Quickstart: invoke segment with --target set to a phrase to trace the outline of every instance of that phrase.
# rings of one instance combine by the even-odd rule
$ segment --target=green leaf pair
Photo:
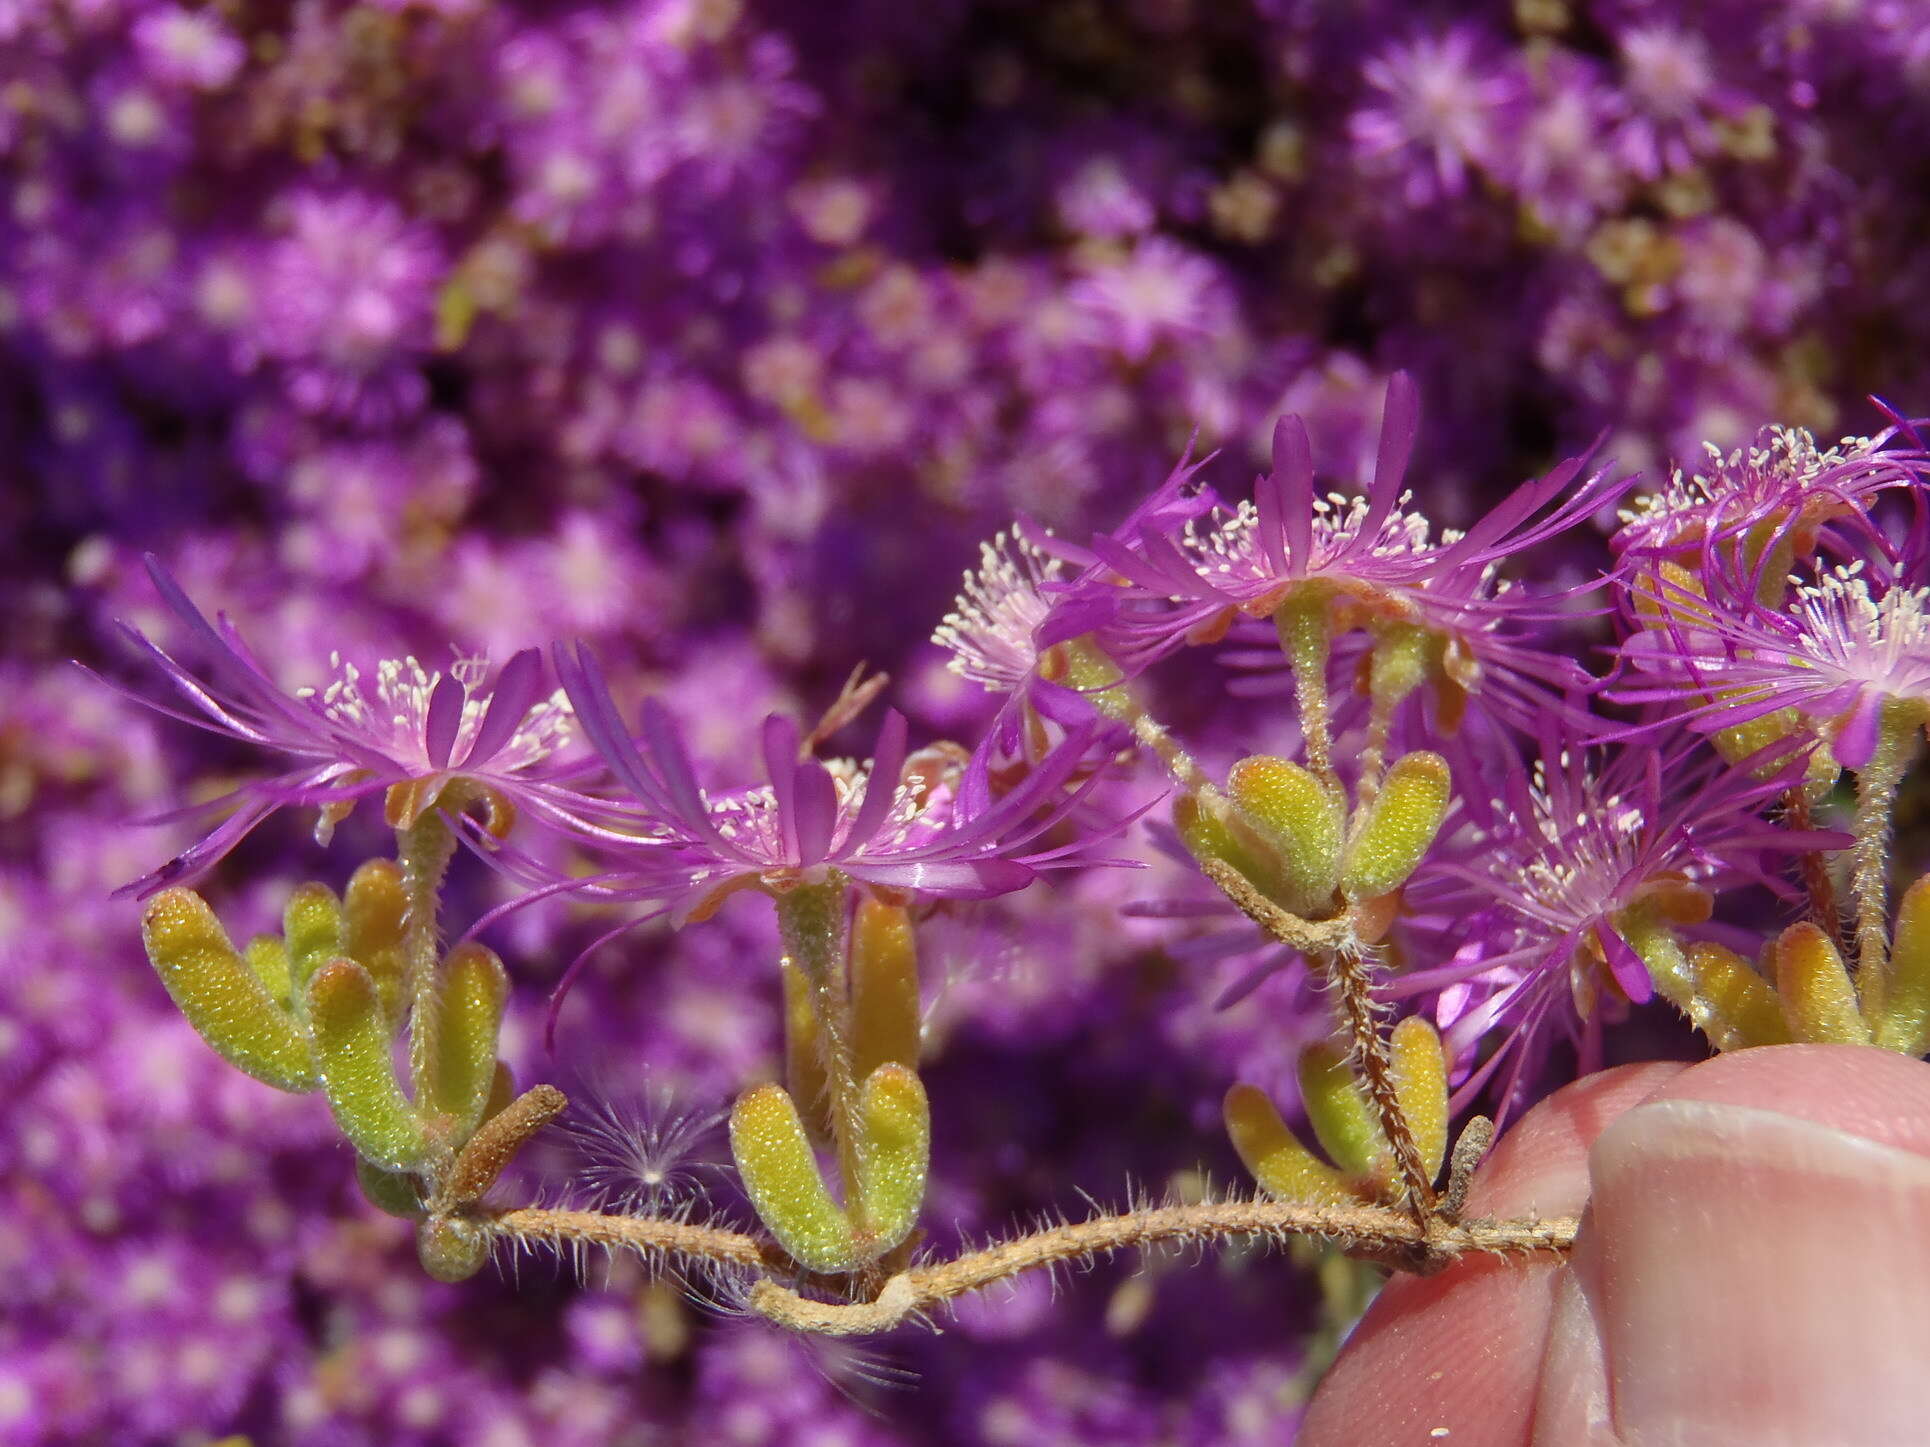
[[[798,1108],[787,1090],[771,1083],[744,1093],[733,1108],[730,1126],[732,1153],[754,1208],[781,1245],[803,1266],[819,1272],[849,1272],[893,1249],[909,1235],[921,1206],[928,1172],[930,1137],[929,1105],[919,1076],[904,1065],[890,1061],[874,1069],[859,1089],[855,1108],[848,1206],[840,1208],[826,1186]]]
[[[454,950],[443,964],[434,997],[438,1020],[434,1050],[410,1100],[396,1074],[394,1042],[405,1015],[401,941],[403,905],[400,870],[385,859],[361,866],[341,900],[323,884],[305,884],[290,896],[281,937],[261,936],[239,953],[209,906],[191,890],[169,889],[149,902],[142,926],[149,960],[187,1019],[220,1056],[263,1083],[288,1091],[322,1090],[344,1135],[371,1166],[391,1172],[416,1169],[463,1143],[482,1121],[497,1077],[496,1044],[509,983],[501,962],[485,947],[471,943]]]
[[[1228,774],[1227,806],[1215,808],[1193,796],[1182,797],[1175,810],[1176,827],[1196,857],[1217,858],[1237,870],[1280,907],[1305,920],[1327,919],[1348,906],[1386,896],[1406,882],[1438,834],[1450,800],[1450,774],[1445,760],[1432,752],[1415,752],[1396,760],[1372,798],[1351,812],[1341,787],[1282,757],[1256,756],[1240,760]]]
[[[1282,1200],[1330,1204],[1385,1201],[1396,1188],[1397,1172],[1393,1151],[1342,1050],[1325,1041],[1303,1050],[1299,1063],[1299,1092],[1316,1138],[1328,1159],[1323,1161],[1288,1128],[1271,1100],[1257,1087],[1237,1083],[1226,1095],[1223,1114],[1235,1150],[1263,1189]],[[1389,1039],[1390,1064],[1401,1109],[1429,1178],[1437,1175],[1446,1154],[1448,1119],[1447,1061],[1438,1034],[1426,1020],[1413,1015],[1398,1022]]]

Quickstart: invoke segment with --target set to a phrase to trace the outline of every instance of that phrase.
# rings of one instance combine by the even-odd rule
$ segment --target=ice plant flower
[[[1498,149],[1497,139],[1520,92],[1519,80],[1481,60],[1476,31],[1459,27],[1438,35],[1421,35],[1393,45],[1367,60],[1361,75],[1375,95],[1348,119],[1349,136],[1370,173],[1396,179],[1402,201],[1412,208],[1463,194],[1470,174],[1490,164]]]
[[[317,840],[326,844],[336,823],[369,794],[384,793],[387,822],[406,829],[432,809],[480,802],[488,809],[488,829],[500,838],[522,806],[553,817],[572,796],[562,783],[574,770],[556,765],[552,756],[571,734],[570,706],[560,692],[543,697],[541,655],[533,648],[518,653],[490,678],[478,660],[459,661],[446,673],[427,671],[413,658],[380,661],[369,684],[357,666],[335,657],[336,678],[323,687],[289,693],[274,682],[225,616],[211,622],[151,555],[147,567],[161,598],[203,658],[198,672],[127,624],[122,632],[192,707],[187,712],[135,695],[140,702],[166,715],[294,759],[295,767],[183,812],[194,815],[233,804],[233,812],[192,847],[122,890],[142,896],[198,875],[217,862],[264,820],[285,807],[318,808]]]
[[[993,795],[983,771],[969,767],[961,750],[908,751],[906,721],[895,710],[887,713],[870,761],[823,763],[804,754],[796,722],[775,714],[765,720],[760,741],[769,783],[725,791],[704,790],[672,721],[654,700],[643,705],[640,742],[627,732],[592,655],[557,647],[555,664],[586,734],[625,797],[606,813],[598,841],[610,857],[608,870],[582,884],[587,896],[653,902],[678,925],[710,915],[732,892],[756,887],[778,896],[838,876],[886,891],[924,897],[982,899],[1023,888],[1043,868],[1074,861],[1091,864],[1090,847],[1104,834],[1077,828],[1068,842],[1053,833],[1088,795],[1097,777],[1068,788],[1084,759],[1091,728],[1075,729],[1005,793]]]
[[[1930,589],[1874,585],[1860,562],[1816,573],[1812,582],[1798,583],[1781,609],[1752,601],[1735,608],[1716,607],[1664,587],[1671,614],[1667,622],[1629,637],[1621,652],[1636,678],[1610,691],[1620,702],[1680,702],[1684,689],[1695,689],[1707,698],[1695,711],[1691,726],[1704,731],[1730,728],[1791,708],[1829,735],[1834,756],[1846,767],[1861,768],[1871,757],[1887,705],[1894,705],[1921,725],[1930,721]]]
[[[1847,835],[1783,828],[1762,816],[1763,807],[1788,788],[1799,761],[1788,745],[1765,750],[1756,769],[1730,769],[1705,752],[1691,734],[1672,738],[1617,746],[1607,752],[1549,734],[1529,769],[1510,761],[1498,792],[1481,807],[1467,810],[1447,847],[1420,868],[1407,891],[1410,910],[1423,932],[1437,936],[1426,955],[1445,962],[1406,973],[1393,989],[1400,996],[1445,992],[1448,1014],[1440,1021],[1451,1048],[1465,1059],[1475,1043],[1501,1028],[1507,1037],[1461,1088],[1464,1097],[1479,1089],[1510,1051],[1518,1051],[1513,1073],[1518,1077],[1532,1052],[1522,1048],[1552,1023],[1564,1020],[1581,1041],[1584,1071],[1598,1068],[1599,1006],[1647,1003],[1657,992],[1685,1008],[1691,991],[1675,930],[1708,922],[1720,891],[1749,884],[1790,892],[1763,855],[1843,846]]]
[[[953,610],[933,633],[932,641],[949,651],[948,670],[1005,699],[992,726],[993,738],[1004,753],[1014,756],[1041,718],[1071,729],[1094,718],[1092,705],[1075,691],[1048,677],[1045,654],[1069,635],[1067,627],[1081,633],[1104,621],[1105,610],[1058,608],[1047,587],[1063,584],[1067,563],[1031,540],[1020,525],[980,545],[980,569],[967,572]]]
[[[1911,424],[1902,422],[1871,437],[1848,437],[1824,449],[1806,429],[1771,425],[1759,431],[1747,446],[1726,453],[1708,443],[1705,468],[1691,473],[1675,467],[1662,485],[1635,498],[1623,511],[1611,545],[1626,566],[1661,557],[1694,564],[1714,545],[1749,535],[1783,538],[1790,544],[1779,568],[1771,564],[1777,582],[1792,558],[1809,558],[1821,548],[1836,554],[1850,551],[1845,528],[1856,527],[1859,546],[1883,545],[1882,535],[1869,524],[1868,513],[1881,493],[1914,486],[1920,513],[1923,482],[1930,477],[1930,455],[1915,447],[1892,447],[1899,437],[1915,438]]]
[[[1293,608],[1317,613],[1328,646],[1342,632],[1363,628],[1412,661],[1402,668],[1435,684],[1451,722],[1465,697],[1492,683],[1487,702],[1528,728],[1552,690],[1578,687],[1588,678],[1570,658],[1524,645],[1505,626],[1549,621],[1561,600],[1527,593],[1498,576],[1502,559],[1564,531],[1602,506],[1622,484],[1606,468],[1585,476],[1585,458],[1569,459],[1544,477],[1522,484],[1467,531],[1434,530],[1404,485],[1418,423],[1418,394],[1402,372],[1389,380],[1374,474],[1365,494],[1316,494],[1310,443],[1300,418],[1284,417],[1275,429],[1271,472],[1256,482],[1254,499],[1176,528],[1144,535],[1135,546],[1105,537],[1094,539],[1093,552],[1128,584],[1127,597],[1142,607],[1166,603],[1165,631],[1207,639],[1239,617],[1273,619],[1284,640]]]

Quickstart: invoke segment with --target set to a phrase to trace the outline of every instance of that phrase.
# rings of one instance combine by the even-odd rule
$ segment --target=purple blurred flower
[[[1394,44],[1365,62],[1363,77],[1376,95],[1348,119],[1348,134],[1372,173],[1393,173],[1399,182],[1401,200],[1410,208],[1463,194],[1471,170],[1494,166],[1508,110],[1520,94],[1520,80],[1482,57],[1482,36],[1469,28],[1456,28],[1439,35],[1425,35]]]

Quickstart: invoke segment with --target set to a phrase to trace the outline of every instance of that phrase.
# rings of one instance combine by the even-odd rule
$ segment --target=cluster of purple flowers
[[[457,869],[449,918],[483,920],[519,984],[503,1052],[526,1081],[559,1074],[542,1042],[545,1002],[579,963],[557,1046],[619,1103],[649,1072],[701,1110],[770,1070],[779,1018],[771,923],[729,896],[832,872],[920,902],[937,1153],[925,1223],[943,1243],[1124,1188],[1235,1175],[1216,1111],[1235,1077],[1289,1100],[1296,1046],[1326,1032],[1328,1007],[1297,959],[1236,921],[1161,830],[1128,825],[1169,782],[1115,763],[1159,719],[1201,771],[1309,746],[1276,616],[1288,598],[1321,600],[1334,758],[1442,752],[1457,801],[1386,942],[1388,998],[1441,1026],[1464,1100],[1518,1100],[1614,1054],[1700,1049],[1652,988],[1628,921],[1656,916],[1751,955],[1806,856],[1844,842],[1825,794],[1807,825],[1779,812],[1818,758],[1860,772],[1930,706],[1926,462],[1907,424],[1828,448],[1814,439],[1880,423],[1866,392],[1923,412],[1930,368],[1905,319],[1928,305],[1930,33],[1915,5],[1568,3],[817,6],[770,0],[312,0],[277,6],[61,0],[0,7],[0,633],[0,1439],[25,1441],[624,1442],[675,1430],[745,1442],[1280,1441],[1308,1384],[1298,1368],[1321,1308],[1280,1263],[1102,1278],[1054,1305],[1031,1283],[873,1361],[815,1356],[699,1310],[623,1265],[596,1291],[525,1262],[522,1284],[416,1280],[405,1231],[362,1206],[321,1107],[238,1078],[194,1038],[142,961],[124,888],[197,878],[239,934],[272,922],[292,882],[346,873],[463,780],[483,867]],[[895,713],[866,737],[839,685],[862,662],[889,673]],[[128,708],[71,658],[202,730]],[[1894,860],[1922,869],[1909,779]],[[668,919],[599,950],[600,935],[658,909]],[[1117,853],[1144,869],[1059,869]],[[915,1374],[916,1398],[867,1380]]]

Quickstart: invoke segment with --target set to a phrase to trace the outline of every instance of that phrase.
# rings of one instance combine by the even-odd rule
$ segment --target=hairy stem
[[[809,984],[828,1099],[827,1111],[843,1187],[842,1200],[854,1231],[862,1239],[868,1228],[862,1217],[862,1202],[856,1189],[859,1083],[855,1076],[851,1031],[845,941],[845,884],[841,881],[801,887],[777,899],[781,943],[787,961],[800,971]]]
[[[1578,1224],[1574,1218],[1456,1223],[1435,1215],[1418,1220],[1392,1209],[1362,1206],[1326,1206],[1260,1200],[1215,1202],[1163,1207],[1055,1227],[937,1264],[912,1268],[888,1279],[873,1301],[850,1303],[813,1301],[772,1280],[759,1281],[749,1297],[752,1309],[790,1330],[831,1335],[864,1335],[891,1330],[916,1313],[1030,1270],[1078,1261],[1121,1250],[1170,1243],[1212,1243],[1253,1236],[1305,1235],[1329,1241],[1352,1254],[1425,1271],[1437,1270],[1467,1252],[1562,1252],[1571,1247]]]
[[[1131,728],[1136,742],[1159,759],[1173,780],[1189,792],[1218,800],[1219,789],[1166,728],[1153,718],[1130,690],[1118,665],[1088,636],[1062,646],[1063,682],[1085,693],[1104,716]]]
[[[775,1243],[744,1233],[680,1221],[594,1212],[530,1207],[484,1214],[480,1220],[496,1236],[528,1242],[550,1244],[577,1243],[613,1248],[629,1248],[645,1254],[669,1254],[693,1261],[794,1272],[796,1267]]]
[[[1807,850],[1800,855],[1799,864],[1810,920],[1834,943],[1840,944],[1841,916],[1827,862],[1821,851]],[[1804,786],[1798,785],[1788,790],[1784,797],[1784,821],[1791,830],[1805,833],[1815,827],[1808,792]]]
[[[1262,893],[1234,867],[1221,860],[1208,857],[1197,860],[1198,867],[1247,917],[1278,942],[1303,953],[1337,950],[1354,942],[1355,927],[1351,918],[1344,915],[1331,920],[1309,921],[1282,908]]]
[[[1909,759],[1921,718],[1905,704],[1894,700],[1884,703],[1875,749],[1868,763],[1856,774],[1857,802],[1854,830],[1852,888],[1856,909],[1857,989],[1865,1018],[1880,1019],[1887,990],[1888,958],[1887,880],[1890,830],[1898,788]]]
[[[1344,950],[1325,953],[1319,960],[1338,988],[1353,1055],[1392,1151],[1408,1207],[1418,1220],[1434,1207],[1434,1189],[1398,1097],[1386,1044],[1381,1034],[1375,1004],[1371,996],[1367,958],[1356,951]]]
[[[1331,708],[1326,676],[1331,647],[1327,592],[1311,584],[1303,586],[1274,614],[1280,645],[1290,666],[1295,686],[1296,706],[1309,769],[1329,784],[1337,783],[1332,761]]]
[[[427,1098],[429,1077],[436,1056],[439,1027],[440,898],[442,887],[458,843],[441,806],[459,807],[446,788],[443,798],[425,808],[411,824],[397,830],[397,850],[406,902],[403,923],[404,992],[411,1001],[410,1030],[410,1065],[416,1100]]]
[[[1579,1225],[1575,1218],[1455,1221],[1437,1213],[1419,1219],[1387,1207],[1322,1205],[1266,1200],[1230,1200],[1160,1207],[1061,1225],[944,1261],[913,1267],[889,1277],[872,1300],[846,1303],[811,1300],[768,1276],[753,1286],[749,1303],[758,1313],[791,1330],[833,1335],[861,1335],[891,1330],[914,1314],[1030,1270],[1077,1262],[1118,1251],[1170,1243],[1216,1243],[1243,1238],[1300,1235],[1326,1240],[1353,1255],[1424,1273],[1438,1270],[1466,1253],[1566,1253]],[[526,1208],[481,1215],[482,1226],[498,1238],[549,1244],[588,1244],[793,1276],[796,1268],[774,1243],[730,1230],[675,1221],[591,1212]]]

